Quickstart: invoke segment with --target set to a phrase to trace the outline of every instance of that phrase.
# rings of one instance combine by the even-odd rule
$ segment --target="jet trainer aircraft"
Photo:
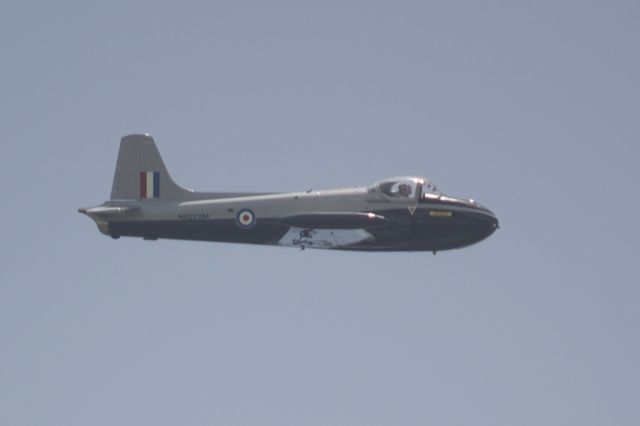
[[[498,220],[491,211],[471,200],[465,200],[444,195],[427,179],[416,177],[401,177],[382,180],[369,187],[285,193],[263,193],[197,192],[181,188],[170,178],[152,137],[147,134],[135,134],[122,137],[110,199],[99,206],[78,209],[95,221],[101,232],[114,238],[130,236],[153,240],[160,238],[289,246],[293,247],[372,251],[437,251],[464,247],[485,239],[498,228]]]

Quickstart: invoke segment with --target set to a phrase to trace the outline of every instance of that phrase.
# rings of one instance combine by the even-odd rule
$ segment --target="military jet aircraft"
[[[465,200],[444,195],[428,179],[417,177],[401,177],[385,179],[367,187],[284,193],[265,193],[197,192],[180,187],[170,177],[152,137],[147,134],[135,134],[122,137],[110,199],[99,206],[78,209],[95,221],[101,232],[114,238],[129,236],[155,240],[159,238],[256,244],[311,248],[370,251],[437,251],[464,247],[485,239],[498,228],[498,220],[491,211],[472,200]]]

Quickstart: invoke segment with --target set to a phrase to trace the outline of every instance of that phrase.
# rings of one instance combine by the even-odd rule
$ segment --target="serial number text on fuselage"
[[[201,220],[205,220],[209,219],[209,214],[207,213],[191,213],[187,214],[178,214],[178,220],[196,221]]]

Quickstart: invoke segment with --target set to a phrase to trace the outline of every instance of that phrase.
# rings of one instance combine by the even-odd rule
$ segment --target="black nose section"
[[[465,218],[467,226],[468,237],[474,240],[475,243],[485,239],[495,232],[495,230],[499,228],[499,222],[497,216],[490,210],[470,199],[466,204],[466,206],[472,209],[467,210],[466,214],[462,214]]]
[[[499,227],[499,221],[496,215],[490,210],[484,207],[481,207],[481,211],[488,216],[488,218],[489,222],[493,225],[494,229],[500,228]]]
[[[479,206],[473,216],[473,222],[475,222],[475,226],[479,235],[482,239],[486,238],[492,234],[495,230],[499,228],[499,221],[496,215],[490,210],[484,207]]]

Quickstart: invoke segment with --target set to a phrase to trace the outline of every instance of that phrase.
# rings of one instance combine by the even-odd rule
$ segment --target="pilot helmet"
[[[398,192],[401,196],[402,195],[406,196],[411,194],[412,190],[410,185],[406,183],[401,183],[398,187]]]

